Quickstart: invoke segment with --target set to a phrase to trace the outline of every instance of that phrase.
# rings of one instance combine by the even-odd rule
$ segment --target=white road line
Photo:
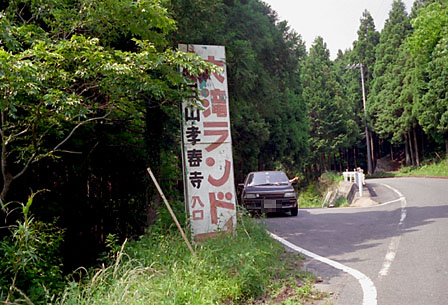
[[[404,195],[396,189],[386,184],[380,183],[382,185],[388,188],[394,192],[400,197],[404,198]]]
[[[400,236],[396,236],[391,239],[391,241],[389,245],[388,252],[386,253],[382,267],[378,274],[379,278],[387,276],[388,273],[394,259],[395,259],[396,253],[397,252],[401,237]]]
[[[403,200],[401,199],[403,198],[399,198],[394,200],[393,200],[385,202],[386,203],[381,203],[381,207],[382,206],[396,202]]]
[[[351,275],[357,279],[361,286],[363,291],[363,305],[377,305],[377,291],[375,286],[371,280],[367,276],[355,269],[346,266],[342,264],[324,257],[318,255],[314,253],[299,247],[276,235],[268,231],[271,237],[275,239],[286,246],[292,249],[305,255],[329,265],[335,268],[343,271]]]
[[[388,250],[385,256],[383,264],[378,274],[378,278],[386,277],[394,260],[399,246],[401,238],[401,228],[406,217],[407,213],[406,207],[407,203],[405,197],[399,191],[394,188],[390,186],[385,184],[380,184],[390,189],[398,195],[399,199],[388,202],[389,203],[395,202],[397,201],[401,201],[401,213],[400,220],[397,226],[397,230],[399,235],[392,238],[389,245]]]

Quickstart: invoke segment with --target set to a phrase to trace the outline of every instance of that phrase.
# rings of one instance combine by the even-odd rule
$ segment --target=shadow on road
[[[365,208],[312,209],[300,210],[298,217],[288,217],[277,215],[270,215],[264,220],[269,230],[275,234],[302,248],[360,271],[373,280],[379,289],[378,301],[382,304],[443,304],[447,300],[444,282],[447,268],[445,256],[446,250],[446,240],[445,233],[448,227],[448,180],[416,178],[396,178],[389,179],[369,181],[370,198],[378,202],[389,203]],[[337,304],[361,304],[363,296],[355,279],[343,272],[313,258],[308,258],[304,264],[306,270],[319,274],[323,281],[317,285],[319,290],[333,293],[331,301]],[[398,254],[387,277],[379,277],[382,270],[395,254]],[[406,201],[402,201],[402,195]]]
[[[265,218],[281,218],[288,217],[286,218],[293,217],[298,217],[296,216],[290,216],[292,215],[288,212],[269,212],[264,215]],[[305,215],[309,215],[310,213],[304,209],[299,209],[299,215],[303,216]]]
[[[397,204],[373,209],[338,209],[300,210],[298,217],[291,217],[286,214],[269,214],[266,220],[270,231],[289,240],[295,244],[321,255],[330,256],[335,256],[377,246],[382,241],[398,235],[404,235],[418,230],[438,218],[448,218],[448,205],[419,207],[406,207],[407,216],[402,227],[397,227],[401,216],[401,206]]]

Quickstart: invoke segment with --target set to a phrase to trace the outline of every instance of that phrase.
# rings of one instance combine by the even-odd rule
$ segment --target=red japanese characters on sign
[[[229,105],[224,47],[220,46],[186,45],[179,45],[181,51],[195,53],[205,60],[223,68],[221,73],[213,73],[207,78],[202,78],[196,82],[202,107],[195,107],[190,101],[184,101],[182,108],[183,122],[183,152],[186,207],[189,214],[193,236],[198,240],[213,236],[219,231],[232,231],[236,224],[236,201],[234,181],[229,111]]]

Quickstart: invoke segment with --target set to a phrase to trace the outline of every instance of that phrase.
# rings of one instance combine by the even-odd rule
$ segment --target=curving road
[[[311,257],[307,259],[305,267],[322,278],[323,282],[318,285],[318,289],[330,292],[331,303],[347,305],[354,304],[407,305],[448,304],[448,179],[404,178],[381,179],[367,180],[367,185],[373,200],[384,204],[367,208],[301,209],[298,217],[273,216],[266,219],[269,231],[295,245],[358,272],[374,285],[375,295],[366,292],[363,283],[352,274]]]

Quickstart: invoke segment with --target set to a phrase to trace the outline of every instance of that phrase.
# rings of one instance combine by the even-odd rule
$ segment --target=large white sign
[[[220,231],[227,231],[231,232],[236,225],[236,201],[234,181],[232,149],[230,128],[229,105],[225,59],[225,48],[221,46],[191,45],[179,45],[180,50],[197,54],[206,61],[222,67],[223,73],[213,73],[207,77],[200,78],[197,82],[202,107],[196,107],[188,100],[183,103],[182,110],[183,140],[183,151],[185,196],[186,208],[189,214],[192,232],[195,240],[199,240],[216,235]]]

